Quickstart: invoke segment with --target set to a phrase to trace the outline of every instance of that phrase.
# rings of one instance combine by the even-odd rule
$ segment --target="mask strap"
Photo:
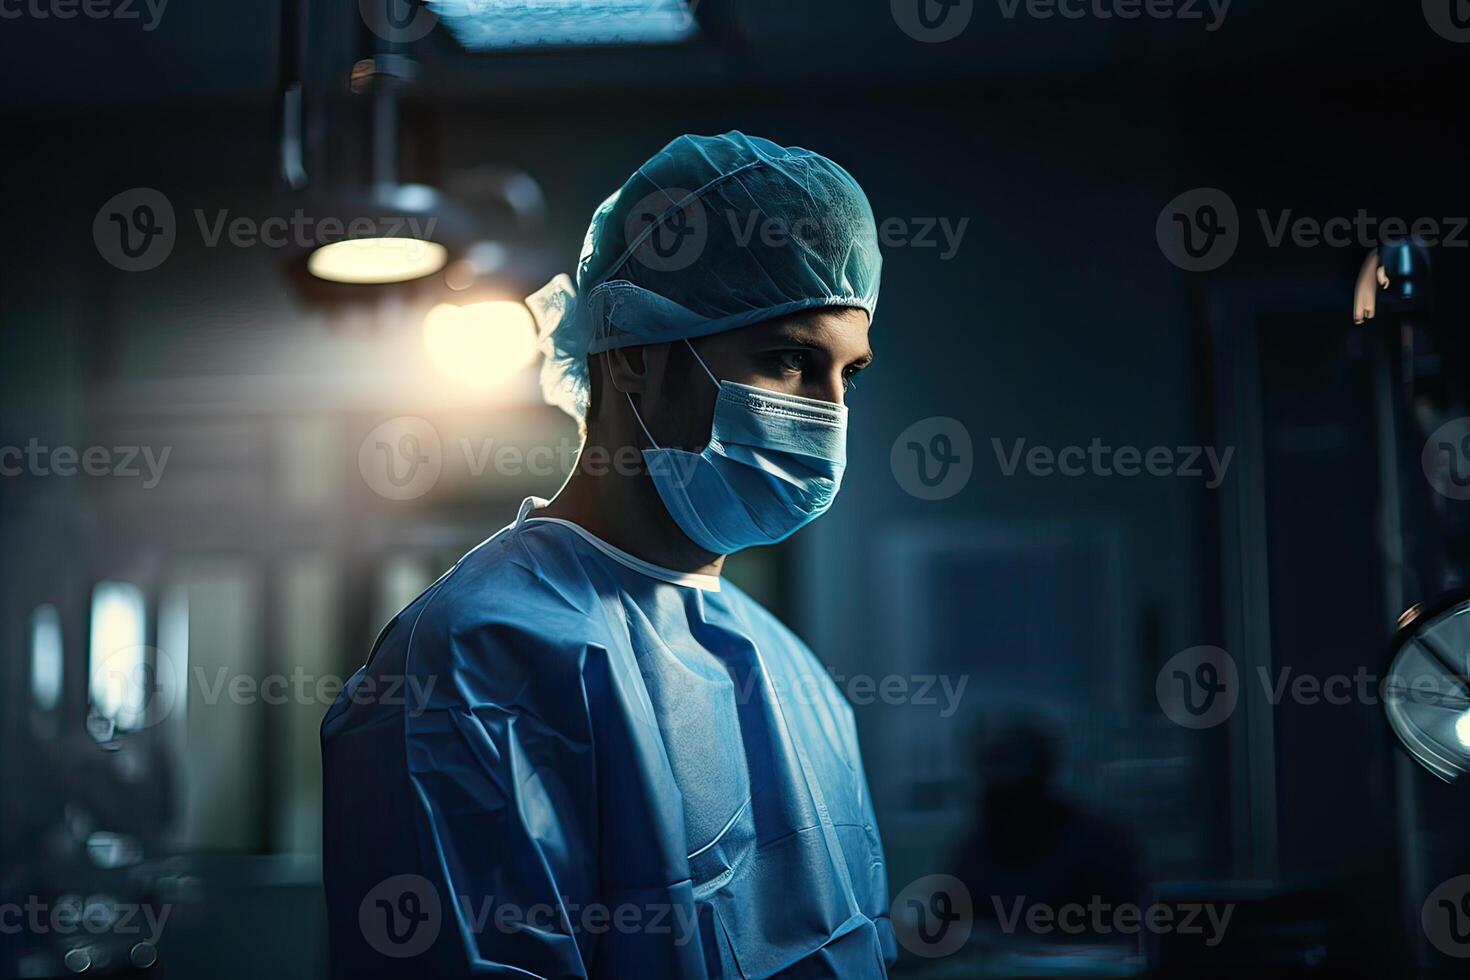
[[[608,375],[608,382],[617,390],[624,394],[638,424],[651,446],[656,450],[661,448],[651,434],[644,423],[638,410],[631,397],[630,393],[618,387],[607,364],[606,356],[602,360]]]
[[[721,382],[712,373],[687,338],[685,338],[684,342],[699,364],[715,386],[719,390]]]
[[[629,393],[623,392],[640,427],[645,436],[654,449],[657,450],[661,448],[654,439],[641,418],[641,416],[633,402]]]
[[[637,422],[645,436],[654,449],[661,449],[645,425],[637,408],[628,392],[617,388],[624,394]],[[687,338],[683,341],[718,391],[721,386],[719,379],[714,376]],[[617,389],[616,384],[612,379],[610,368],[607,368],[609,381]]]

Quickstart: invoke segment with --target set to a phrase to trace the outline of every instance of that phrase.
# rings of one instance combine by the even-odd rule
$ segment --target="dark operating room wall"
[[[737,111],[723,94],[691,95],[621,112],[616,94],[557,111],[555,126],[544,121],[545,106],[461,103],[433,109],[430,128],[439,169],[530,159],[553,204],[554,237],[569,267],[589,211],[648,150],[679,131],[737,127],[820,149],[847,165],[868,188],[878,216],[969,220],[955,256],[942,258],[943,246],[890,248],[875,343],[880,362],[856,393],[852,473],[833,515],[790,546],[803,560],[793,618],[827,659],[875,669],[888,655],[867,642],[882,604],[872,542],[888,522],[1077,517],[1118,521],[1130,594],[1120,636],[1136,647],[1148,608],[1166,608],[1160,643],[1170,650],[1210,640],[1207,531],[1214,499],[1193,482],[1004,477],[989,440],[1085,445],[1093,437],[1145,446],[1201,443],[1197,297],[1152,241],[1152,217],[1175,188],[1201,183],[1195,173],[1263,179],[1245,162],[1208,162],[1223,146],[1189,144],[1193,116],[1163,97],[1142,102],[1106,91],[1090,99],[1023,97],[989,87],[926,100],[921,88],[816,86],[809,94],[821,113],[756,88]],[[15,203],[22,223],[38,229],[38,245],[9,266],[19,299],[6,313],[41,327],[7,334],[8,393],[16,413],[55,401],[86,425],[85,382],[256,370],[244,360],[267,332],[277,338],[271,361],[300,364],[289,351],[306,340],[264,261],[249,274],[256,287],[236,295],[212,281],[201,299],[215,309],[202,319],[169,314],[190,281],[138,283],[118,276],[77,293],[57,288],[54,268],[94,262],[89,239],[73,234],[110,187],[154,181],[209,201],[212,187],[267,183],[271,157],[260,137],[271,116],[246,104],[92,122],[27,120],[37,135],[12,154],[13,173],[48,174],[45,198]],[[905,495],[888,470],[891,441],[910,423],[933,414],[963,420],[976,444],[976,471],[970,492],[933,505]],[[1273,174],[1273,193],[1294,179],[1312,193],[1323,168],[1351,166],[1320,133],[1302,133],[1293,167]],[[100,172],[93,161],[122,144],[130,151]],[[506,518],[498,512],[483,517],[487,531]],[[1117,680],[1121,697],[1136,688],[1126,676]]]
[[[675,134],[736,129],[818,149],[848,167],[868,191],[876,214],[926,238],[887,246],[873,366],[853,392],[849,473],[832,513],[771,554],[731,571],[786,617],[838,676],[967,678],[957,706],[856,704],[893,890],[948,865],[948,853],[973,821],[972,740],[989,718],[1022,711],[1057,728],[1067,790],[1121,820],[1139,837],[1153,878],[1340,874],[1341,857],[1395,821],[1381,763],[1392,752],[1376,708],[1282,710],[1273,745],[1243,741],[1237,723],[1188,733],[1161,717],[1153,679],[1172,654],[1229,638],[1221,526],[1236,498],[1198,478],[1008,473],[995,446],[1232,447],[1222,443],[1213,307],[1221,289],[1254,294],[1305,283],[1322,298],[1306,339],[1281,340],[1266,385],[1287,422],[1363,414],[1351,350],[1315,357],[1312,344],[1343,344],[1360,249],[1271,247],[1254,214],[1464,214],[1467,148],[1440,119],[1459,77],[1435,62],[1416,75],[1413,24],[1380,25],[1361,3],[1325,24],[1311,10],[1241,2],[1238,44],[1083,25],[1016,25],[1041,48],[989,31],[960,51],[842,42],[887,21],[881,4],[836,19],[820,5],[750,4],[746,27],[761,44],[673,85],[652,53],[629,64],[569,55],[432,69],[405,101],[405,176],[449,186],[488,166],[524,168],[545,190],[554,268],[571,271],[590,211],[641,161]],[[211,51],[163,39],[69,56],[84,68],[47,87],[42,70],[58,54],[39,42],[6,62],[4,79],[37,100],[4,104],[8,247],[0,275],[0,445],[166,441],[177,447],[172,478],[152,497],[78,481],[0,480],[0,646],[23,651],[29,612],[41,601],[61,605],[70,650],[84,648],[87,590],[109,576],[166,583],[186,555],[201,604],[237,583],[270,617],[217,600],[201,635],[214,657],[282,668],[308,653],[318,668],[351,671],[400,597],[377,573],[399,568],[405,590],[508,521],[523,494],[554,492],[558,478],[466,480],[434,507],[401,508],[373,498],[356,477],[356,441],[381,416],[428,410],[414,321],[401,343],[402,310],[324,310],[301,303],[274,252],[184,245],[161,271],[132,277],[101,262],[90,229],[100,203],[128,186],[165,188],[188,226],[190,209],[280,209],[270,28],[239,6],[217,15],[180,7],[162,30],[222,39]],[[310,855],[318,846],[315,714],[198,713],[204,756],[187,760],[182,777],[211,801],[184,847],[217,855],[308,854],[243,875],[222,871],[211,920],[181,927],[199,963],[212,943],[282,959],[268,968],[310,976],[321,949],[250,942],[262,930],[293,938],[316,906]],[[1321,446],[1273,444],[1272,521],[1291,554],[1270,556],[1279,663],[1322,672],[1378,661],[1376,580],[1369,438],[1334,445],[1324,491]],[[51,759],[21,706],[26,658],[10,656],[0,676],[7,865],[55,818]],[[1154,222],[1174,194],[1209,185],[1229,192],[1244,219],[1239,254],[1219,273],[1183,273],[1160,252]],[[971,440],[973,471],[962,493],[926,501],[901,474],[911,425],[951,418]],[[550,441],[573,431],[565,417],[536,404],[529,376],[509,402],[436,414],[468,430]],[[65,699],[74,734],[85,716],[86,677],[70,671]],[[362,134],[334,132],[328,160],[362,162]],[[1351,602],[1323,646],[1312,615]],[[260,890],[288,880],[296,901],[266,902]],[[1343,39],[1299,56],[1303,34]],[[1334,747],[1373,761],[1346,767]],[[265,971],[242,953],[242,973]]]
[[[532,168],[551,202],[552,238],[569,270],[589,213],[632,166],[675,133],[736,128],[819,149],[848,166],[868,189],[877,215],[931,228],[926,239],[887,250],[882,307],[873,338],[879,362],[855,391],[852,468],[834,512],[786,548],[799,572],[779,602],[836,673],[908,673],[921,668],[871,640],[884,631],[880,541],[896,525],[1000,525],[1035,520],[1104,528],[1126,598],[1110,641],[1084,653],[1119,657],[1100,678],[1110,690],[1095,708],[1126,704],[1138,697],[1138,640],[1154,622],[1162,650],[1205,642],[1201,591],[1210,574],[1205,538],[1210,496],[1188,482],[1004,476],[990,440],[1060,446],[1091,441],[1176,446],[1198,444],[1195,333],[1187,290],[1153,245],[1151,222],[1140,222],[1170,185],[1169,104],[1128,102],[1107,93],[1084,102],[976,91],[990,106],[981,117],[953,111],[964,99],[926,100],[920,87],[813,86],[814,115],[771,89],[752,89],[738,112],[720,92],[695,93],[627,113],[613,93],[544,122],[545,107],[469,102],[409,109],[428,145],[412,156],[430,180],[489,163]],[[113,275],[79,296],[59,296],[41,275],[28,280],[40,307],[71,312],[70,341],[48,349],[56,376],[28,358],[10,390],[18,400],[41,388],[69,401],[82,424],[101,425],[110,405],[146,383],[172,379],[174,397],[210,400],[250,375],[293,375],[309,386],[332,384],[332,358],[352,349],[353,334],[324,334],[319,316],[294,310],[270,255],[217,256],[200,251],[143,282]],[[95,263],[88,240],[56,230],[85,228],[92,205],[116,185],[167,184],[186,205],[231,206],[221,186],[256,186],[265,197],[269,163],[257,136],[270,117],[241,105],[226,115],[181,109],[147,119],[123,116],[85,133],[59,124],[54,139],[29,142],[23,166],[76,181],[48,229],[44,263]],[[933,504],[904,493],[889,468],[889,450],[901,429],[934,414],[960,419],[975,443],[975,475],[967,493]],[[470,519],[488,533],[508,519],[512,495],[487,487]],[[90,152],[126,141],[138,148],[102,175],[88,163]],[[962,745],[975,718],[968,710],[946,726],[948,743]],[[1203,828],[1189,850],[1168,857],[1191,867],[1212,833]],[[236,493],[246,514],[259,473],[245,470]],[[904,875],[905,834],[889,840]],[[1087,764],[1104,762],[1114,749],[1095,744]],[[983,647],[988,626],[976,622],[970,642]],[[860,710],[865,729],[883,713]],[[938,222],[963,232],[947,242]],[[191,379],[216,377],[203,394]]]
[[[1309,708],[1299,713],[1318,746],[1334,732],[1378,762],[1327,792],[1315,791],[1319,755],[1293,734],[1296,714],[1285,710],[1269,846],[1245,797],[1251,770],[1222,735],[1183,742],[1158,723],[1151,683],[1164,658],[1192,646],[1224,643],[1217,520],[1230,501],[1198,479],[1007,475],[992,440],[1056,447],[1089,444],[1232,448],[1216,443],[1208,291],[1223,284],[1246,290],[1349,281],[1362,255],[1354,248],[1273,246],[1261,221],[1294,216],[1452,214],[1465,154],[1453,134],[1433,124],[1435,105],[1364,93],[1348,76],[1316,78],[1330,112],[1271,97],[1297,78],[1289,67],[1232,82],[1139,92],[1128,84],[1065,97],[1003,85],[947,85],[940,96],[924,85],[811,83],[797,105],[775,88],[747,87],[738,110],[701,87],[631,106],[615,95],[533,107],[467,99],[435,115],[442,161],[498,159],[528,146],[551,163],[541,171],[556,201],[556,233],[569,247],[579,239],[587,211],[613,188],[596,171],[622,172],[673,133],[735,127],[818,148],[847,165],[869,191],[878,218],[970,219],[953,257],[943,245],[887,248],[883,297],[874,335],[878,363],[854,392],[851,469],[833,513],[789,545],[797,571],[789,607],[794,622],[837,673],[910,673],[930,661],[888,640],[911,624],[896,618],[894,543],[939,534],[1101,535],[1118,580],[1116,615],[1080,656],[1097,662],[1088,677],[1055,676],[1052,688],[992,697],[974,686],[958,715],[895,730],[881,704],[857,709],[872,758],[884,758],[890,740],[940,745],[959,770],[976,716],[1017,701],[1069,717],[1079,686],[1090,687],[1087,721],[1065,731],[1076,788],[1142,826],[1156,871],[1169,874],[1250,873],[1272,868],[1329,875],[1347,840],[1316,830],[1347,808],[1387,817],[1383,732],[1372,709],[1339,713],[1325,726]],[[1158,251],[1153,221],[1170,196],[1195,186],[1220,186],[1237,200],[1244,220],[1239,256],[1210,284],[1181,274]],[[973,440],[975,471],[965,493],[937,503],[916,499],[894,478],[889,454],[903,429],[932,415],[958,418]],[[904,796],[915,788],[886,764],[873,777],[898,882],[936,868],[964,816],[929,819]],[[1279,667],[1376,664],[1381,637],[1359,631],[1353,649],[1307,657],[1293,645],[1274,652]],[[1037,655],[986,642],[1009,624],[977,618],[954,642],[981,660]],[[1323,601],[1296,574],[1272,582],[1282,607]],[[966,793],[963,772],[940,774],[945,793]],[[959,594],[990,586],[979,576],[952,584]],[[1170,774],[1181,757],[1197,775],[1181,783]],[[1373,464],[1360,444],[1350,460],[1360,473]],[[1371,504],[1371,488],[1354,485],[1356,508]],[[1393,142],[1401,130],[1417,133],[1412,148]],[[1351,546],[1372,555],[1371,533]],[[1346,344],[1347,312],[1332,342]]]

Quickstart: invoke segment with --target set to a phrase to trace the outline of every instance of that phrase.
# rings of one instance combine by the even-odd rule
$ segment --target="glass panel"
[[[62,635],[59,615],[55,606],[48,604],[36,607],[31,618],[31,693],[34,706],[43,711],[53,711],[59,704],[62,690],[64,664]]]
[[[187,606],[187,697],[179,699],[187,712],[179,718],[185,745],[183,835],[185,845],[198,850],[251,851],[259,847],[262,836],[260,805],[260,755],[262,748],[261,682],[264,659],[259,626],[262,611],[259,578],[246,563],[221,559],[196,559],[178,566],[173,576]]]
[[[150,667],[144,645],[146,636],[146,606],[143,591],[135,585],[121,582],[100,582],[93,590],[90,624],[89,662],[90,698],[94,714],[111,722],[120,730],[134,729],[142,723],[152,689],[147,673]]]
[[[333,670],[340,644],[336,570],[327,557],[305,556],[290,559],[277,587],[276,598],[281,611],[279,643],[286,671],[290,675],[289,696],[276,705],[268,705],[272,725],[280,734],[279,749],[283,755],[271,768],[276,804],[272,837],[277,851],[301,854],[320,853],[322,790],[319,732],[322,720],[335,695],[340,675]]]
[[[403,552],[386,558],[379,573],[378,602],[374,615],[375,629],[379,629],[416,598],[435,581],[438,573],[434,572],[428,560],[419,553]]]

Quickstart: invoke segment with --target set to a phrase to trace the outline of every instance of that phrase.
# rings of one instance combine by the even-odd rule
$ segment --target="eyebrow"
[[[828,347],[815,339],[818,332],[799,323],[790,323],[775,327],[762,343],[768,345],[787,344],[817,350],[827,351]],[[865,368],[871,364],[875,356],[871,348],[850,360],[848,366],[855,366],[860,369]]]

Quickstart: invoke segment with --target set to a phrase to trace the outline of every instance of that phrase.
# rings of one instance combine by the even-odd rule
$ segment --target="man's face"
[[[803,312],[689,341],[715,378],[784,393],[841,404],[855,376],[870,364],[873,357],[868,341],[869,319],[866,312],[851,308],[836,308]],[[706,445],[711,431],[717,388],[682,340],[668,344],[661,377],[652,377],[642,401],[646,423],[661,445],[699,451]]]

